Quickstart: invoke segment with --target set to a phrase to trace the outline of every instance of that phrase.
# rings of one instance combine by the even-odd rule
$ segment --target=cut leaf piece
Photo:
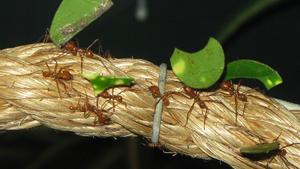
[[[112,87],[119,86],[131,86],[133,83],[134,79],[130,77],[118,77],[106,76],[102,76],[97,73],[83,73],[82,76],[91,82],[91,83],[93,87],[95,96],[97,96],[103,92],[104,91]]]
[[[60,46],[68,41],[79,32],[93,21],[99,17],[113,5],[112,0],[63,0],[56,12],[51,24],[50,31],[50,37],[53,42],[58,46]]]
[[[173,71],[175,74],[184,84],[193,88],[207,88],[214,84],[218,80],[222,74],[224,69],[224,53],[222,47],[218,41],[214,38],[210,38],[206,46],[201,50],[195,53],[191,53],[185,52],[175,48],[170,60]]]
[[[245,78],[256,79],[262,82],[264,85],[268,90],[282,83],[283,82],[281,76],[278,74],[279,73],[267,65],[259,62],[257,61],[245,59],[235,61],[231,62],[227,65],[227,69],[225,77],[226,80],[234,79],[239,78]]]

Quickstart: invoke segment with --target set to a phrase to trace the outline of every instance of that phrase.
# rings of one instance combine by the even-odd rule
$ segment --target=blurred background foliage
[[[149,17],[144,23],[135,19],[136,0],[114,0],[114,6],[98,20],[88,27],[76,37],[79,41],[82,48],[87,46],[98,37],[101,41],[102,47],[112,53],[114,57],[130,57],[146,59],[157,64],[164,62],[169,63],[169,59],[174,47],[189,51],[196,51],[202,48],[210,36],[217,36],[230,21],[247,7],[254,0],[229,0],[225,1],[215,0],[180,0],[151,0],[147,1],[149,12]],[[97,169],[113,168],[134,169],[151,169],[158,168],[162,169],[197,168],[230,168],[229,166],[216,160],[208,161],[201,160],[181,155],[164,154],[161,150],[150,148],[144,145],[148,142],[142,138],[102,138],[82,137],[69,132],[63,132],[43,127],[19,131],[1,131],[0,138],[0,168],[23,168],[27,169],[48,168],[74,168]],[[224,40],[223,44],[227,61],[245,58],[258,60],[271,66],[281,74],[284,80],[283,84],[266,93],[269,95],[294,102],[300,103],[298,79],[297,75],[300,71],[299,61],[300,15],[300,0],[281,0],[285,2],[274,5],[247,22],[236,32]],[[0,29],[0,49],[37,42],[44,36],[45,30],[49,27],[54,14],[61,1],[39,0],[12,0],[2,2],[0,9],[1,24]],[[259,82],[249,85],[260,86]]]

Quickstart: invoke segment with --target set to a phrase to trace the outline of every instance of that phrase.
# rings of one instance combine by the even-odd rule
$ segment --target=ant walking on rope
[[[73,105],[69,106],[69,109],[73,111],[77,111],[84,112],[84,118],[88,118],[92,112],[93,113],[98,117],[96,118],[95,119],[95,125],[98,121],[100,125],[108,124],[110,120],[108,117],[103,114],[104,112],[106,113],[109,111],[107,110],[106,110],[101,107],[100,109],[95,106],[90,104],[88,98],[87,94],[86,97],[85,101],[83,105],[80,104],[80,97],[77,105]]]
[[[267,163],[266,168],[269,168],[269,166],[276,156],[279,156],[282,161],[283,161],[287,168],[291,168],[288,166],[292,166],[294,168],[298,168],[298,167],[294,165],[287,160],[285,156],[287,153],[288,152],[284,149],[295,145],[300,145],[300,143],[293,143],[285,145],[280,148],[280,144],[278,141],[278,140],[281,135],[281,132],[273,141],[272,143],[263,143],[248,147],[241,148],[240,151],[241,155],[252,160],[257,161],[266,159],[270,158],[270,159]]]
[[[185,126],[187,125],[189,117],[193,109],[195,104],[199,104],[198,105],[201,109],[205,109],[204,116],[204,128],[205,130],[205,126],[208,112],[209,108],[207,106],[205,102],[214,102],[218,103],[223,104],[223,103],[217,101],[211,100],[202,100],[200,97],[200,91],[193,89],[187,86],[183,86],[183,90],[186,95],[187,95],[189,99],[194,99],[194,101],[187,114],[186,123],[185,121]]]
[[[47,78],[48,77],[53,79],[56,83],[58,91],[60,97],[61,99],[61,94],[59,86],[59,84],[61,84],[63,85],[66,92],[67,92],[67,87],[64,81],[68,81],[73,80],[73,76],[70,72],[71,69],[67,68],[71,66],[66,66],[62,67],[57,71],[57,66],[58,64],[56,60],[54,60],[55,62],[55,66],[54,71],[51,71],[49,66],[46,61],[46,63],[45,63],[48,69],[48,71],[42,71],[42,73],[43,77]]]
[[[101,93],[97,96],[97,100],[96,102],[98,103],[96,103],[98,107],[99,97],[106,99],[110,99],[107,101],[111,101],[112,99],[112,106],[114,112],[115,110],[115,101],[119,102],[120,103],[124,103],[125,105],[126,106],[127,106],[125,102],[123,102],[123,97],[119,95],[126,90],[126,89],[120,92],[119,94],[115,95],[114,94],[114,88],[112,88],[112,94],[108,93],[108,91],[106,90]]]
[[[94,56],[93,52],[90,50],[91,46],[95,44],[99,39],[97,39],[89,45],[86,49],[80,49],[75,41],[70,41],[66,43],[63,47],[66,51],[69,51],[72,55],[76,56],[78,53],[81,58],[81,72],[82,74],[83,64],[83,56],[90,58],[93,58]]]
[[[76,42],[71,40],[72,41],[67,42],[62,48],[67,51],[71,53],[72,55],[77,56],[77,53],[81,58],[81,64],[80,62],[81,68],[81,74],[83,71],[83,57],[91,58],[95,58],[93,57],[95,56],[92,50],[89,49],[95,44],[95,43],[99,41],[99,39],[94,40],[86,49],[81,49],[79,48],[77,43]],[[100,61],[102,62],[103,66],[104,64],[101,59]]]
[[[207,100],[202,100],[200,96],[200,91],[187,86],[183,86],[183,93],[175,91],[166,92],[162,97],[161,94],[160,94],[157,86],[153,87],[153,86],[150,86],[149,88],[154,98],[159,98],[163,100],[165,105],[169,105],[170,103],[168,99],[167,98],[173,95],[173,94],[182,96],[189,99],[194,99],[194,101],[189,110],[187,113],[186,121],[185,122],[184,126],[186,126],[188,122],[188,120],[195,105],[196,103],[201,109],[205,109],[204,116],[204,128],[205,130],[206,121],[208,113],[209,108],[207,107],[206,102],[212,102],[216,103],[221,104],[229,110],[231,110],[225,106],[222,102],[214,100],[210,100],[206,99]],[[151,90],[150,88],[151,87]]]
[[[148,89],[151,93],[153,97],[153,98],[158,99],[158,98],[162,98],[164,105],[167,106],[171,103],[170,102],[167,97],[163,97],[160,92],[158,86],[153,85],[153,86],[148,87]],[[158,103],[157,101],[156,105]]]
[[[240,86],[240,82],[239,82],[237,87],[235,90],[233,83],[230,81],[223,81],[220,86],[221,90],[228,92],[228,97],[234,96],[235,108],[235,124],[237,124],[238,112],[238,100],[239,100],[245,103],[244,106],[243,114],[244,113],[246,105],[246,104],[248,101],[246,94],[240,93],[239,90]]]

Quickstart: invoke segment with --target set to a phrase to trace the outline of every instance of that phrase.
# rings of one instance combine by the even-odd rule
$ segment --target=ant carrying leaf
[[[285,155],[287,154],[287,150],[286,152],[285,148],[296,145],[300,145],[300,143],[294,143],[288,144],[284,146],[280,147],[280,143],[278,142],[279,136],[280,138],[281,132],[278,137],[274,139],[272,143],[263,143],[252,146],[240,148],[240,153],[241,155],[254,161],[258,161],[263,160],[270,159],[267,163],[266,168],[269,168],[269,164],[273,161],[276,156],[279,156],[281,159],[285,164],[287,168],[291,168],[288,166],[292,166],[293,168],[297,168],[297,167],[288,161],[285,157]]]

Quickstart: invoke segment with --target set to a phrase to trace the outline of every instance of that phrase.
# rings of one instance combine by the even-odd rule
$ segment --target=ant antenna
[[[99,41],[98,37],[97,39],[96,39],[86,48],[89,49],[95,44],[95,43]],[[99,43],[100,43],[101,42],[99,42]]]

